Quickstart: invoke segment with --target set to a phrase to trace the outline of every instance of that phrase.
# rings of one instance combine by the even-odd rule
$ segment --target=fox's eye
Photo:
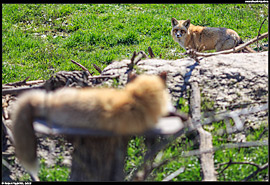
[[[183,30],[181,30],[181,33],[183,34],[187,33]]]

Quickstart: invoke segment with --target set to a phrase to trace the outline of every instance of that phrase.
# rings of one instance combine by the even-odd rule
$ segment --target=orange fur
[[[190,20],[179,20],[179,21],[174,18],[172,18],[172,27],[171,34],[173,38],[182,48],[187,49],[185,48],[194,49],[198,51],[209,50],[214,50],[219,51],[231,49],[236,46],[242,43],[243,43],[241,38],[239,36],[234,30],[226,28],[205,27],[199,26],[195,26],[190,23]],[[250,51],[248,47],[247,49]]]
[[[66,127],[86,128],[95,129],[100,129],[114,132],[120,134],[138,134],[154,127],[160,117],[168,113],[169,95],[166,91],[164,80],[158,76],[150,75],[140,75],[126,85],[125,89],[97,88],[87,88],[79,89],[71,88],[61,89],[54,92],[46,93],[45,91],[37,90],[23,94],[18,100],[17,107],[12,118],[14,123],[13,127],[16,155],[25,167],[29,170],[35,171],[36,163],[36,139],[34,133],[32,122],[36,119],[45,119],[48,123],[51,122]]]

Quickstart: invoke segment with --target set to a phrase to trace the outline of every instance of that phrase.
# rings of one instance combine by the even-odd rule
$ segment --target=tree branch
[[[184,172],[185,168],[186,167],[182,167],[180,168],[168,176],[163,179],[162,181],[170,181],[174,178],[178,176],[180,174]]]
[[[153,52],[151,47],[149,45],[148,50],[148,52],[151,58],[155,58],[155,56]]]
[[[24,79],[24,80],[12,83],[8,83],[4,85],[6,86],[17,86],[26,85],[26,81],[31,77],[29,76]]]
[[[43,83],[41,86],[29,87],[23,87],[11,89],[2,89],[2,96],[9,94],[17,96],[15,95],[17,95],[25,91],[35,89],[39,89],[43,88]]]
[[[234,48],[229,50],[220,51],[220,52],[209,53],[205,53],[197,52],[194,50],[187,50],[185,54],[191,55],[193,59],[194,58],[199,57],[199,56],[204,57],[217,56],[215,55],[225,54],[234,53],[239,51],[243,49],[247,46],[254,43],[255,42],[264,38],[268,37],[268,32],[267,32],[263,34],[258,37],[255,38],[249,41]]]
[[[262,166],[258,166],[257,170],[255,171],[251,174],[242,180],[244,181],[248,181],[248,180],[256,175],[261,171],[267,168],[268,168],[268,163],[267,163]]]
[[[260,33],[262,26],[266,20],[266,17],[261,24],[259,29],[257,39],[258,39],[258,38],[260,35]],[[259,43],[258,42],[259,40],[257,40],[257,50],[259,47]]]
[[[213,122],[215,122],[223,120],[226,118],[231,118],[237,115],[237,116],[251,114],[261,111],[267,110],[268,108],[268,103],[264,104],[263,105],[250,108],[250,107],[242,109],[234,110],[236,111],[231,111],[220,113],[212,113],[212,115],[205,118],[206,117],[203,117],[201,118],[203,123],[202,123],[203,125],[210,124]]]
[[[251,162],[234,162],[230,160],[230,161],[226,163],[222,163],[218,164],[219,166],[226,165],[227,165],[224,169],[223,168],[219,174],[222,174],[227,168],[228,170],[228,167],[234,164],[238,164],[251,165],[256,167],[258,169],[251,174],[243,179],[242,181],[247,181],[256,175],[261,171],[267,168],[268,168],[268,162],[265,164],[261,166],[255,163]]]
[[[256,147],[261,146],[268,146],[268,141],[266,140],[262,141],[257,141],[243,142],[232,144],[233,143],[228,144],[224,144],[217,147],[213,147],[213,149],[208,149],[201,151],[199,149],[186,152],[185,152],[180,156],[183,157],[189,157],[195,155],[200,155],[204,153],[214,152],[218,150],[222,150],[226,149],[237,148]]]
[[[101,75],[99,76],[92,76],[87,78],[90,79],[97,79],[108,78],[112,78],[110,79],[115,78],[117,78],[121,75]]]
[[[101,75],[102,71],[100,67],[99,67],[95,64],[93,64],[93,66]]]
[[[92,75],[88,69],[79,63],[73,60],[71,60],[71,62],[77,65],[83,69],[85,71],[91,76],[92,76]]]

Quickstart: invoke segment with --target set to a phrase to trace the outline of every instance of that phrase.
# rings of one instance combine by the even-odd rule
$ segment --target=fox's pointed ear
[[[129,72],[128,75],[127,79],[127,83],[129,83],[133,81],[137,76],[137,75],[131,72]]]
[[[159,75],[159,76],[164,82],[166,85],[167,73],[168,72],[163,71],[165,72],[161,72]]]
[[[178,23],[177,19],[173,18],[171,20],[172,27],[176,26],[177,24],[178,26],[179,21]]]
[[[187,20],[182,24],[188,29],[190,25],[190,19],[189,19]]]

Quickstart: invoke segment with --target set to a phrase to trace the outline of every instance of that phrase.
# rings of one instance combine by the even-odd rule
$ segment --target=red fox
[[[138,134],[154,127],[160,117],[169,113],[173,106],[170,103],[170,97],[166,90],[166,74],[162,73],[160,76],[150,75],[141,75],[131,79],[124,89],[100,88],[84,88],[80,89],[72,88],[61,89],[54,92],[47,93],[41,90],[35,90],[23,94],[18,100],[17,105],[12,116],[15,150],[16,155],[22,164],[33,176],[37,176],[38,163],[36,153],[37,147],[35,133],[33,128],[33,124],[34,119],[44,119],[63,126],[70,127],[83,128],[100,129],[114,132],[120,134]]]
[[[209,50],[214,50],[219,51],[231,49],[243,43],[242,39],[239,36],[234,30],[226,28],[205,27],[199,26],[195,26],[191,24],[189,19],[187,20],[178,20],[173,17],[171,21],[172,27],[171,34],[174,40],[184,49],[188,48],[190,49],[194,49],[198,51]],[[248,47],[244,48],[249,51],[254,53],[256,51]]]

